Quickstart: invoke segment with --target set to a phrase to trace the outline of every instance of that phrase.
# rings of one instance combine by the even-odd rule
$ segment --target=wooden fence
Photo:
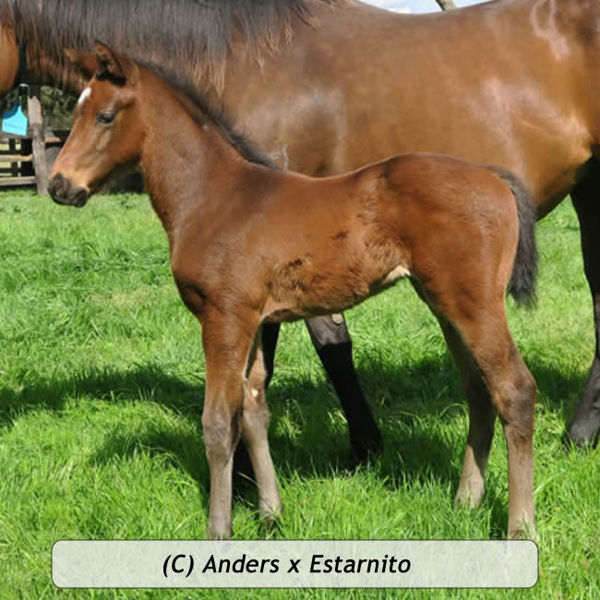
[[[27,135],[23,137],[4,133],[0,133],[0,187],[13,186],[35,185],[39,195],[46,194],[48,182],[49,163],[53,162],[58,150],[66,139],[68,132],[64,131],[53,132],[45,131],[41,106],[41,91],[40,86],[29,86],[27,104],[29,125]]]

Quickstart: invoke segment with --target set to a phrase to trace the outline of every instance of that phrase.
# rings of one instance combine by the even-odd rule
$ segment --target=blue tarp
[[[25,136],[27,133],[28,120],[22,111],[21,105],[17,102],[9,111],[2,116],[2,132],[20,136]]]

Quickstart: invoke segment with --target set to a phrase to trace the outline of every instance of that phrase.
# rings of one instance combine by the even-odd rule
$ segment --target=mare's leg
[[[352,453],[355,459],[361,461],[365,460],[370,452],[379,451],[382,444],[381,435],[364,397],[352,359],[352,343],[342,315],[333,315],[314,318],[306,321],[311,338],[327,374],[340,400],[348,423]]]
[[[461,301],[454,304],[451,310],[444,313],[450,322],[445,328],[452,327],[456,332],[451,335],[454,353],[458,356],[461,373],[466,372],[467,376],[463,381],[465,388],[478,391],[469,397],[471,415],[476,414],[477,424],[471,424],[470,435],[473,428],[482,426],[488,428],[471,438],[472,444],[467,450],[461,484],[470,496],[483,490],[483,473],[491,436],[490,413],[484,402],[483,385],[487,387],[492,404],[502,421],[508,450],[509,510],[508,534],[510,538],[535,535],[535,526],[533,500],[533,422],[535,398],[535,382],[517,350],[508,329],[503,297],[491,304],[473,307],[471,295],[467,310],[461,310]],[[472,365],[465,365],[466,357],[470,354]],[[471,406],[475,397],[475,407]]]
[[[231,537],[232,480],[233,453],[241,435],[244,393],[244,376],[256,329],[247,323],[225,318],[220,315],[205,315],[203,319],[203,341],[206,365],[206,385],[205,400],[202,419],[205,447],[210,473],[210,504],[207,536],[213,538]]]
[[[265,389],[267,388],[273,375],[275,351],[279,335],[280,327],[280,323],[264,323],[261,328],[261,342],[265,372]]]
[[[259,509],[261,516],[269,520],[275,518],[281,511],[281,502],[278,490],[275,473],[270,453],[268,439],[269,412],[265,400],[266,374],[265,364],[262,349],[257,335],[257,343],[248,365],[248,372],[246,381],[243,411],[242,435],[250,456],[258,487],[259,499]]]
[[[587,382],[584,391],[568,429],[568,435],[576,444],[581,446],[594,443],[600,428],[600,234],[600,165],[595,162],[592,169],[573,191],[571,195],[575,209],[579,218],[585,273],[591,290],[594,312],[596,347],[593,361]]]

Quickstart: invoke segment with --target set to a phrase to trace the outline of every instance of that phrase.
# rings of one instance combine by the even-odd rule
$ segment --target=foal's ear
[[[95,67],[96,76],[101,79],[106,78],[120,84],[135,84],[137,81],[139,70],[137,66],[134,62],[127,58],[114,52],[111,48],[96,40],[95,47],[96,54],[95,57],[96,62]]]
[[[64,53],[68,61],[74,65],[77,70],[78,70],[88,79],[92,77],[96,71],[96,58],[94,54],[87,52],[83,52],[70,48],[65,50]]]

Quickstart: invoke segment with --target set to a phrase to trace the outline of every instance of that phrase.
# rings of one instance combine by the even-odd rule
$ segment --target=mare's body
[[[231,473],[234,448],[241,436],[247,444],[257,480],[262,514],[278,514],[281,505],[268,446],[264,364],[259,334],[264,324],[344,310],[378,292],[407,274],[438,319],[461,373],[470,408],[471,423],[457,501],[475,505],[482,501],[483,476],[492,438],[496,412],[501,416],[508,445],[510,498],[508,534],[515,537],[534,530],[532,433],[535,384],[509,334],[503,301],[510,277],[513,293],[522,299],[531,297],[535,272],[534,210],[524,187],[510,174],[447,157],[420,154],[395,157],[345,175],[316,179],[275,169],[245,146],[214,116],[152,73],[99,44],[96,58],[70,53],[82,68],[98,73],[78,103],[74,128],[53,169],[50,192],[58,203],[82,206],[111,172],[125,164],[139,163],[155,210],[168,234],[173,274],[184,302],[202,323],[206,368],[206,392],[203,416],[204,437],[211,476],[209,534],[220,537],[231,534]]]

